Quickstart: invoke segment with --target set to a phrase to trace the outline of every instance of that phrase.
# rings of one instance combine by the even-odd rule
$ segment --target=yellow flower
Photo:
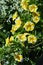
[[[18,17],[15,21],[15,25],[19,28],[21,26],[22,20],[21,22],[20,17]]]
[[[24,27],[26,31],[30,31],[34,30],[34,23],[33,23],[29,21],[25,23]]]
[[[21,3],[21,7],[25,10],[27,10],[28,2],[25,1],[27,0],[22,0]]]
[[[9,37],[5,40],[6,42],[5,46],[9,46],[10,41],[9,38]]]
[[[29,5],[29,11],[32,12],[36,12],[38,8],[35,4],[31,4],[33,5]]]
[[[19,34],[17,37],[20,41],[25,42],[26,40],[26,35],[22,34]]]
[[[18,15],[17,12],[15,12],[12,17],[12,20],[15,20],[16,19]]]
[[[11,38],[7,37],[5,46],[7,46],[11,45],[13,40],[14,40],[14,37],[13,36],[9,37]]]
[[[14,33],[18,28],[18,26],[16,25],[12,25],[12,27],[11,32]]]
[[[37,39],[34,35],[29,35],[28,38],[28,43],[32,43],[32,44],[36,43]]]
[[[14,37],[12,35],[9,40],[10,40],[11,43],[14,39]]]
[[[38,23],[40,19],[40,17],[36,16],[32,18],[33,20],[33,22]]]
[[[19,54],[16,54],[14,58],[15,58],[16,61],[21,62],[23,60],[23,56]]]

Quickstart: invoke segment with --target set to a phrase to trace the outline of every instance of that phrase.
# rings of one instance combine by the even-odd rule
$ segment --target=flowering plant
[[[43,14],[42,16],[43,10],[42,11],[43,7],[43,1],[41,0],[0,0],[0,13],[1,11],[0,16],[0,65],[17,65],[21,64],[22,65],[27,65],[25,64],[30,65],[36,65],[37,61],[39,58],[40,57],[41,57],[43,50]]]

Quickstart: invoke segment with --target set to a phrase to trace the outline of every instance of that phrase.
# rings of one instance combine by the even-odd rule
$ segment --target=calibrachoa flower
[[[18,40],[20,40],[21,42],[25,42],[26,40],[27,39],[25,34],[20,34],[17,36]]]
[[[37,39],[36,36],[32,35],[29,35],[28,38],[28,43],[32,43],[32,44],[36,43]]]
[[[12,17],[13,22],[16,18],[17,18],[18,14],[19,13],[15,12]]]
[[[9,39],[9,37],[6,38],[6,42],[5,46],[7,46],[11,45],[13,40],[14,40],[14,37],[12,35]]]
[[[35,27],[34,23],[33,23],[29,21],[25,23],[24,27],[26,31],[30,31],[34,30],[34,25]]]
[[[11,43],[14,39],[14,36],[11,36],[9,40],[10,40]]]
[[[21,62],[23,60],[23,56],[20,54],[15,54],[14,59],[19,62]]]
[[[25,10],[27,10],[28,4],[29,3],[25,0],[22,0],[21,3],[21,7]]]
[[[5,40],[6,42],[5,46],[9,46],[10,40],[9,42],[9,37]]]
[[[15,25],[17,25],[18,29],[20,27],[22,22],[19,16],[15,21]]]
[[[15,25],[12,25],[12,27],[11,32],[13,33],[19,28]]]
[[[41,18],[37,16],[33,16],[32,18],[33,22],[38,23],[40,19]]]
[[[29,11],[32,12],[36,12],[38,8],[35,4],[31,4],[33,5],[29,5]]]

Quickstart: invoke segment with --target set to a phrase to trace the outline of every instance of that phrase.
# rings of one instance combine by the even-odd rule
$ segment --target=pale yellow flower
[[[32,44],[36,43],[37,39],[36,36],[32,35],[29,35],[28,38],[28,43],[32,43]]]
[[[17,12],[15,12],[12,17],[13,22],[17,17],[18,16]]]
[[[16,61],[21,62],[23,60],[23,56],[20,54],[16,54],[14,58],[15,58]]]
[[[22,22],[19,16],[15,21],[15,25],[19,28],[21,25]]]
[[[8,46],[10,42],[9,40],[9,36],[8,39],[7,37],[5,41],[6,41],[5,47],[6,46]]]
[[[32,16],[33,22],[38,23],[40,19],[40,17],[36,16],[34,16],[33,18]]]
[[[22,34],[19,34],[17,37],[20,41],[25,42],[27,38],[26,39],[26,35]]]
[[[14,40],[14,37],[12,36],[9,38],[8,36],[5,41],[6,41],[5,47],[6,46],[7,46],[11,45],[13,40]]]
[[[27,0],[22,0],[21,3],[21,7],[25,10],[27,10],[28,4],[29,3],[25,1]]]
[[[35,4],[31,4],[33,5],[29,5],[29,11],[32,12],[36,12],[38,8]]]
[[[18,28],[18,26],[16,25],[12,25],[12,27],[11,32],[14,33]]]
[[[10,31],[13,35],[15,32],[12,28]]]
[[[14,39],[14,36],[11,36],[9,40],[10,40],[11,43]]]
[[[34,23],[33,23],[29,21],[25,23],[24,27],[26,31],[30,31],[34,30]]]

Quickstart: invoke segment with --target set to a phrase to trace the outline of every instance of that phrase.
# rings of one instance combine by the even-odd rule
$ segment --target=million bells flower
[[[28,43],[32,43],[32,44],[36,43],[37,39],[34,35],[29,35],[28,38]]]
[[[32,12],[36,12],[38,8],[35,4],[31,4],[33,5],[29,5],[29,11]]]
[[[17,12],[15,12],[12,17],[13,22],[17,17],[18,16]]]
[[[30,31],[34,30],[34,23],[33,23],[29,21],[25,23],[24,27],[26,31]]]
[[[33,18],[32,16],[33,22],[38,23],[40,19],[40,17],[36,16],[34,16]]]
[[[22,22],[19,16],[15,21],[15,25],[19,28],[21,26]]]
[[[5,41],[6,41],[5,47],[6,46],[12,45],[11,44],[14,39],[14,37],[12,36],[9,38],[8,36]]]
[[[20,40],[21,42],[25,42],[26,40],[26,35],[24,34],[20,34],[17,36],[18,40]]]
[[[15,54],[14,59],[19,62],[21,62],[23,60],[23,56],[20,54]]]
[[[25,10],[27,10],[28,2],[25,1],[27,0],[22,0],[21,3],[21,7]]]

